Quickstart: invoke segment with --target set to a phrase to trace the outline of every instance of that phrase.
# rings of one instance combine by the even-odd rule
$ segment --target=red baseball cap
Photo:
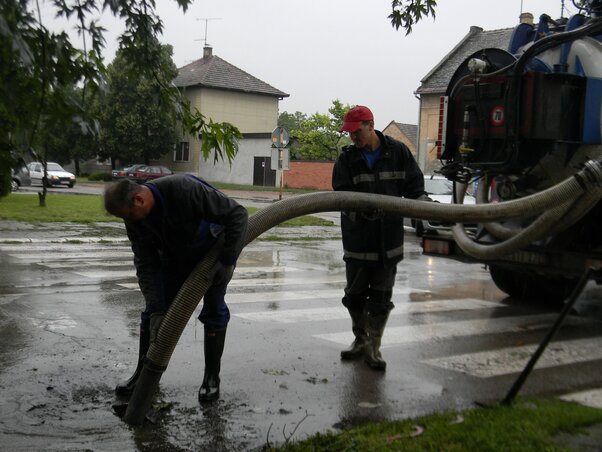
[[[363,121],[373,121],[374,117],[371,111],[368,107],[359,105],[352,108],[346,113],[344,117],[343,124],[340,130],[342,132],[355,132],[360,128]]]

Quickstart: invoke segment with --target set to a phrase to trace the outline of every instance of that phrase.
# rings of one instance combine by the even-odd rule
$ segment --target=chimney
[[[208,46],[205,46],[203,49],[203,59],[208,59],[212,57],[212,47]]]
[[[519,17],[519,23],[525,23],[529,25],[534,25],[534,17],[532,13],[526,12],[524,13],[522,13]]]

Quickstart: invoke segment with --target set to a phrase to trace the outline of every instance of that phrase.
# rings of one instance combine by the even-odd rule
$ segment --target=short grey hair
[[[105,188],[104,197],[104,205],[107,212],[113,215],[118,216],[123,209],[133,207],[134,203],[134,196],[143,190],[141,186],[135,182],[129,179],[124,179],[110,184]]]

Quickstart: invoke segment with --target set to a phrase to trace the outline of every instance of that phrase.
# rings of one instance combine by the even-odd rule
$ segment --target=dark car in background
[[[132,173],[137,170],[147,165],[143,164],[132,164],[119,169],[112,170],[112,178],[113,180],[117,180],[128,177],[128,173]]]
[[[161,177],[169,175],[174,174],[169,168],[162,166],[145,166],[141,168],[132,172],[128,172],[128,177],[140,183],[141,183]]]

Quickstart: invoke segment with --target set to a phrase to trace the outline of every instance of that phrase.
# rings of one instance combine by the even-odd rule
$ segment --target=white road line
[[[415,342],[425,342],[442,340],[465,336],[470,336],[479,334],[517,332],[523,332],[545,328],[549,328],[557,318],[557,314],[545,314],[514,317],[493,318],[428,324],[412,326],[394,327],[386,327],[382,340],[382,346],[386,347]],[[348,345],[354,339],[350,330],[345,332],[313,335],[314,337],[341,344]],[[583,319],[578,319],[571,317],[565,320],[565,325],[578,325],[590,322]]]
[[[92,261],[94,262],[86,261],[80,261],[80,268],[84,266],[93,267],[133,267],[133,259],[127,260],[105,261]],[[68,269],[76,267],[78,262],[72,261],[68,262],[52,262],[40,263],[43,267],[54,269]]]
[[[94,279],[111,280],[117,279],[136,278],[136,272],[134,268],[127,270],[116,270],[94,271],[72,272],[75,274],[88,278]]]
[[[228,293],[226,296],[226,301],[229,305],[236,304],[240,304],[270,302],[283,302],[297,300],[330,300],[334,299],[339,300],[343,297],[343,286],[338,289],[312,290],[297,290],[293,291],[289,290],[281,291],[259,292],[244,292]],[[412,292],[429,292],[424,290],[402,287],[394,289],[393,297],[395,302],[400,302],[399,298]],[[140,290],[137,282],[130,283],[119,283],[118,286],[131,290]]]
[[[567,394],[558,397],[563,400],[576,402],[584,405],[596,408],[602,409],[602,388],[597,388],[599,389],[595,389]]]
[[[521,372],[539,345],[511,347],[494,350],[423,360],[422,362],[434,366],[456,371],[482,378],[486,378]],[[535,369],[539,369],[598,360],[602,360],[602,336],[584,339],[554,342],[550,343],[536,364]]]
[[[310,290],[304,290],[269,292],[232,293],[226,294],[226,300],[228,304],[245,303],[272,302],[298,300],[308,300],[341,299],[343,295],[343,285],[340,289]],[[393,297],[406,294],[412,292],[428,292],[423,290],[404,287],[396,287],[393,293]]]
[[[129,258],[133,259],[133,254],[132,252],[104,250],[103,251],[91,252],[78,252],[62,253],[54,255],[53,253],[37,254],[9,254],[10,256],[29,263],[42,263],[47,262],[85,260],[93,261],[97,259],[115,258],[120,259]]]
[[[277,278],[265,278],[261,277],[250,279],[252,278],[246,278],[234,279],[229,283],[229,287],[237,287],[242,286],[251,287],[269,285],[282,285],[305,284],[311,283],[313,285],[319,284],[336,283],[338,284],[346,282],[346,279],[335,276],[330,277],[321,274],[319,277],[311,276],[300,278],[283,277]]]
[[[81,244],[77,243],[67,244],[62,243],[60,244],[39,245],[35,244],[11,245],[0,245],[0,251],[9,253],[14,252],[27,252],[27,254],[40,253],[46,252],[61,253],[66,253],[86,251],[94,251],[102,248],[116,250],[131,250],[130,246],[110,244]],[[77,238],[72,239],[77,241]]]
[[[256,321],[282,323],[293,323],[309,321],[337,320],[350,318],[347,309],[342,306],[321,308],[267,311],[233,314],[237,317],[249,320]],[[418,313],[438,312],[456,310],[471,310],[493,308],[497,308],[505,306],[499,303],[491,302],[475,299],[450,299],[416,303],[408,302],[398,303],[393,311],[391,311],[391,315],[404,315]]]
[[[124,283],[116,284],[119,286],[127,289],[140,291],[139,286],[137,282],[135,283]]]
[[[299,268],[286,266],[287,267],[279,266],[270,267],[268,266],[250,266],[238,265],[235,271],[235,275],[240,274],[270,273],[298,272],[303,270]]]

